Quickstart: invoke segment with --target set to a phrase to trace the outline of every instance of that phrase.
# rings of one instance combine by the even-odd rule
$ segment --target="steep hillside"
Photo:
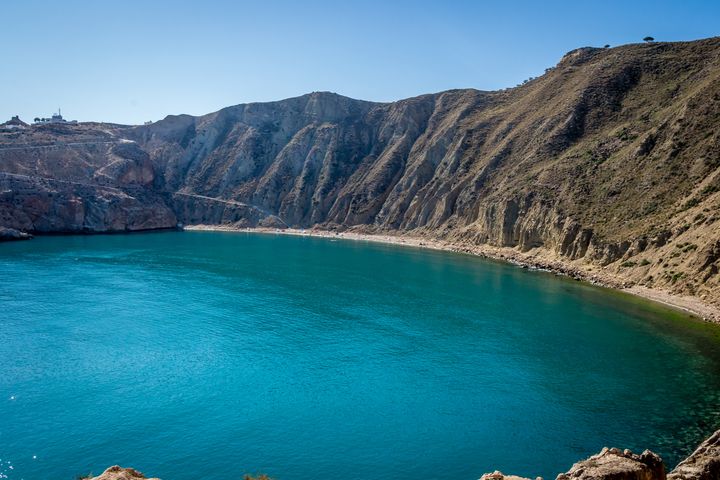
[[[546,256],[592,271],[600,269],[624,282],[693,295],[720,306],[720,132],[720,38],[692,42],[631,45],[608,49],[582,48],[566,54],[555,68],[519,87],[495,92],[455,90],[389,103],[362,102],[326,92],[276,102],[233,106],[202,117],[172,116],[152,125],[132,127],[89,124],[62,127],[57,133],[44,126],[0,137],[0,225],[28,231],[116,230],[169,227],[176,223],[285,226],[403,233],[470,245],[493,245]],[[43,142],[61,144],[53,148],[34,148]]]
[[[117,128],[111,125],[85,124],[81,125],[49,125],[35,126],[31,130],[0,134],[0,226],[36,233],[125,231],[175,227],[177,222],[171,208],[157,192],[162,183],[156,176],[156,169],[148,155],[135,143],[121,138],[110,129]]]

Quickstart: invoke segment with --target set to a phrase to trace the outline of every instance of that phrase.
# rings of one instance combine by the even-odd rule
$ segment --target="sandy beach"
[[[258,227],[254,228],[237,227],[230,225],[187,225],[184,230],[200,231],[242,232],[247,233],[303,236],[373,242],[469,254],[491,259],[505,261],[526,268],[548,271],[597,285],[615,289],[683,311],[709,322],[720,323],[720,309],[695,297],[677,295],[664,290],[645,287],[631,284],[600,266],[563,259],[551,252],[538,249],[527,252],[521,252],[513,248],[450,242],[408,235],[383,233],[379,234],[350,231],[339,232],[316,229],[300,229],[290,228],[282,229]]]

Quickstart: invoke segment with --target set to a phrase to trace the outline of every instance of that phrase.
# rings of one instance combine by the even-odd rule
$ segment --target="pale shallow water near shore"
[[[0,469],[12,479],[69,478],[117,463],[132,466],[165,479],[237,478],[244,472],[264,471],[277,478],[412,479],[423,477],[472,480],[493,469],[528,475],[552,476],[605,445],[654,450],[674,464],[720,424],[720,329],[644,300],[541,272],[532,272],[466,255],[385,245],[291,236],[198,232],[173,232],[126,235],[46,238],[0,246],[0,305],[4,313],[0,336],[0,458],[14,466]]]

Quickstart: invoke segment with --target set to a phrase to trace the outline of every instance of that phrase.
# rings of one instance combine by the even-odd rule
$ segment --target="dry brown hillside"
[[[176,221],[187,223],[313,227],[404,233],[447,240],[462,245],[490,244],[543,255],[588,270],[601,270],[627,282],[692,295],[720,306],[720,137],[720,38],[691,42],[630,45],[610,49],[582,48],[569,53],[544,75],[516,88],[499,91],[455,90],[388,103],[364,102],[322,92],[276,102],[239,105],[200,117],[172,116],[146,127],[91,124],[36,127],[0,136],[0,226],[35,232],[60,231],[94,231],[173,227]]]

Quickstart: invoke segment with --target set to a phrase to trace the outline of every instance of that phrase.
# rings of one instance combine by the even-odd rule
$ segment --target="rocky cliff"
[[[175,227],[177,221],[172,209],[160,192],[163,183],[156,177],[156,168],[148,154],[135,143],[118,137],[114,126],[106,125],[84,124],[80,125],[48,125],[36,126],[29,130],[0,135],[0,226],[33,233],[67,233],[128,231]]]
[[[466,245],[491,245],[526,252],[541,252],[559,261],[610,272],[623,283],[665,289],[720,305],[720,132],[720,38],[691,42],[630,45],[610,49],[582,48],[570,52],[544,74],[517,87],[500,91],[455,90],[388,103],[372,103],[320,92],[276,102],[239,105],[202,116],[175,115],[145,127],[101,124],[47,125],[0,135],[0,226],[35,233],[58,231],[119,231],[170,227],[176,224],[233,224],[239,226],[306,227],[401,233],[434,238]]]

